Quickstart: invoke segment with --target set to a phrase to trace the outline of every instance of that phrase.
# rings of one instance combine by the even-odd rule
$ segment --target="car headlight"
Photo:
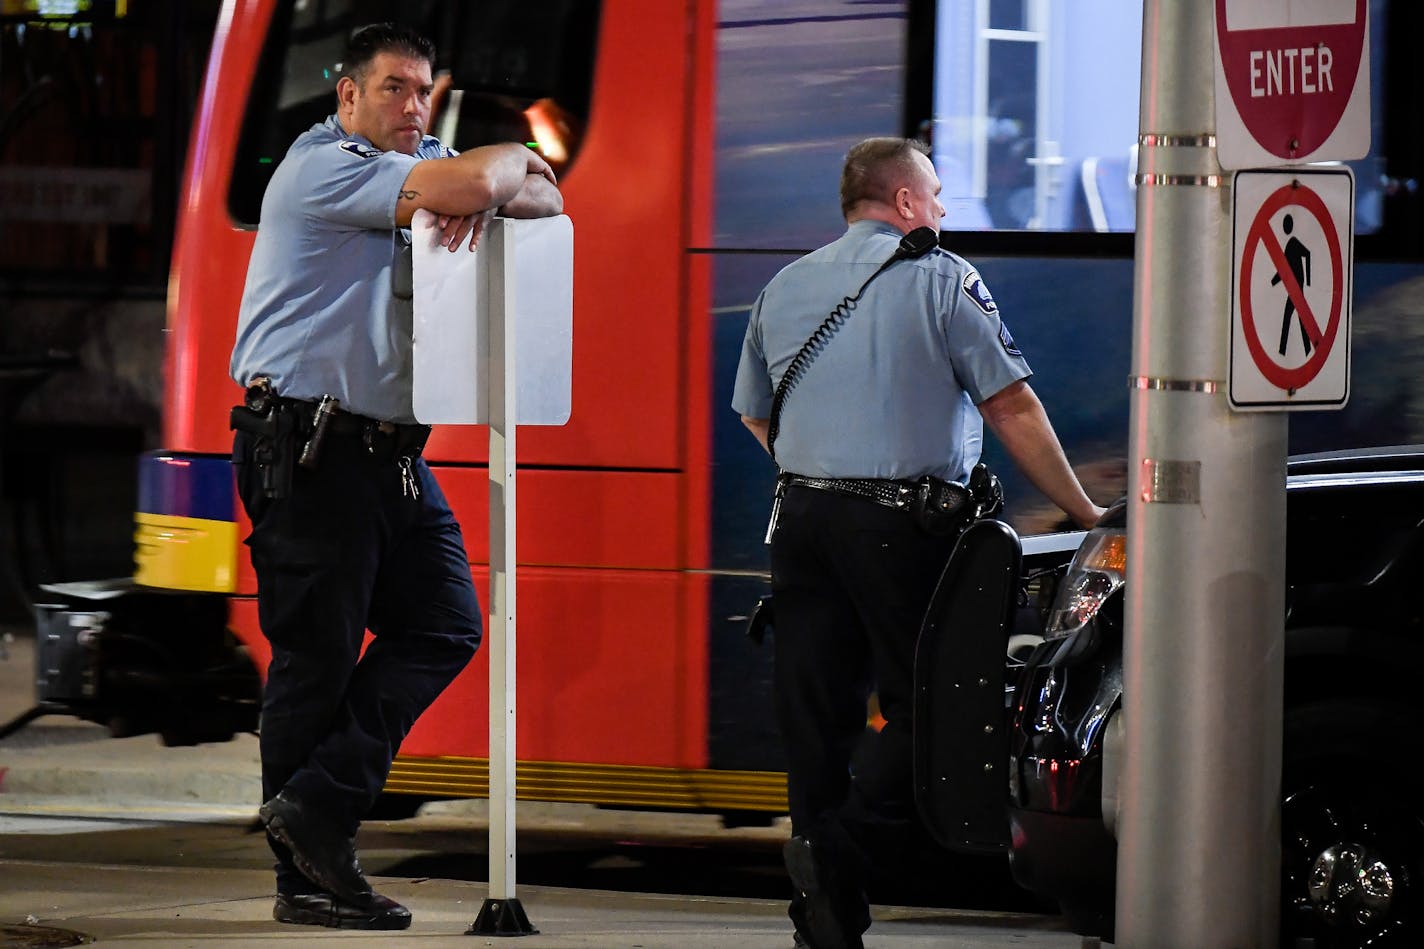
[[[1064,638],[1081,627],[1093,618],[1106,600],[1125,583],[1126,537],[1123,528],[1100,528],[1090,531],[1069,566],[1067,573],[1059,586],[1045,626],[1045,638],[1051,640]]]

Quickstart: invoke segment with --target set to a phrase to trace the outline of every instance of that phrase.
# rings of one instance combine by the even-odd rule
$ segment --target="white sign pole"
[[[487,255],[487,274],[489,349],[488,396],[489,418],[489,647],[489,895],[469,931],[473,934],[521,935],[536,933],[516,896],[516,524],[516,459],[515,238],[512,222],[498,218],[490,221],[483,239]]]
[[[518,221],[497,218],[490,222],[475,254],[449,251],[439,245],[435,215],[421,209],[412,220],[413,316],[413,402],[416,417],[427,424],[489,425],[489,759],[489,896],[467,933],[506,936],[536,934],[515,895],[516,705],[516,464],[516,424],[563,425],[570,419],[572,355],[572,223],[567,216]],[[515,319],[525,324],[516,346]]]

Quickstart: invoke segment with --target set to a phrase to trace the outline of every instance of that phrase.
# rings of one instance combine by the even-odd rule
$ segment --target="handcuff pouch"
[[[919,478],[910,506],[910,512],[919,528],[934,536],[946,536],[960,532],[973,518],[970,491],[965,485],[931,476]]]

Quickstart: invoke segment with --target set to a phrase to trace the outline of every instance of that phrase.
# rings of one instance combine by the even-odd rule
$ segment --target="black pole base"
[[[540,931],[531,924],[518,898],[500,899],[485,899],[477,917],[466,932],[467,935],[506,936],[522,936],[536,934]]]

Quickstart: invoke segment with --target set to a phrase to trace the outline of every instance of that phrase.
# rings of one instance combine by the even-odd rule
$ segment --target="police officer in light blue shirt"
[[[409,230],[394,226],[399,193],[413,167],[422,159],[454,157],[454,152],[432,137],[423,137],[413,154],[378,149],[363,134],[347,132],[335,115],[297,139],[272,177],[263,200],[261,240],[254,247],[241,306],[237,338],[231,361],[231,375],[241,383],[262,375],[285,397],[314,401],[331,394],[349,412],[394,422],[412,423],[412,280]]]
[[[893,276],[871,281],[854,307],[785,404],[775,459],[784,470],[810,476],[912,480],[928,473],[948,480],[967,481],[982,444],[982,419],[975,405],[1031,373],[1012,341],[980,276],[962,258],[935,248],[923,256],[905,261]],[[774,380],[779,381],[797,352],[834,307],[833,290],[862,282],[895,252],[903,233],[887,222],[866,218],[851,223],[842,237],[781,271],[761,293],[752,309],[732,404],[747,418],[770,418]],[[828,402],[845,402],[845,413],[825,412]]]
[[[1090,526],[1104,512],[1085,495],[1028,380],[1030,372],[979,273],[963,259],[935,247],[943,211],[939,181],[921,143],[881,137],[859,143],[848,152],[841,183],[841,204],[849,228],[842,237],[784,268],[764,289],[751,310],[731,405],[782,469],[769,532],[775,615],[775,703],[786,752],[793,837],[783,851],[795,891],[790,910],[798,944],[818,949],[859,949],[870,922],[863,883],[874,864],[904,850],[914,818],[911,741],[913,653],[923,616],[958,533],[931,532],[908,500],[938,480],[965,483],[979,460],[985,421],[1029,480],[1082,526]],[[865,729],[867,697],[873,689],[885,724],[878,733]]]
[[[230,371],[247,396],[232,412],[237,489],[254,528],[248,540],[257,577],[259,621],[272,649],[261,714],[262,817],[276,860],[275,918],[280,922],[357,929],[405,929],[412,921],[406,908],[372,890],[355,858],[355,830],[386,782],[394,754],[413,723],[467,663],[481,641],[480,612],[459,527],[421,454],[429,429],[416,423],[412,407],[412,298],[409,224],[417,208],[435,212],[447,249],[473,248],[495,211],[510,217],[552,216],[563,211],[553,172],[539,155],[513,142],[455,153],[424,133],[431,114],[433,46],[408,28],[378,24],[354,33],[337,87],[338,112],[297,139],[275,171],[266,193],[240,311]],[[365,630],[375,637],[362,653]]]

